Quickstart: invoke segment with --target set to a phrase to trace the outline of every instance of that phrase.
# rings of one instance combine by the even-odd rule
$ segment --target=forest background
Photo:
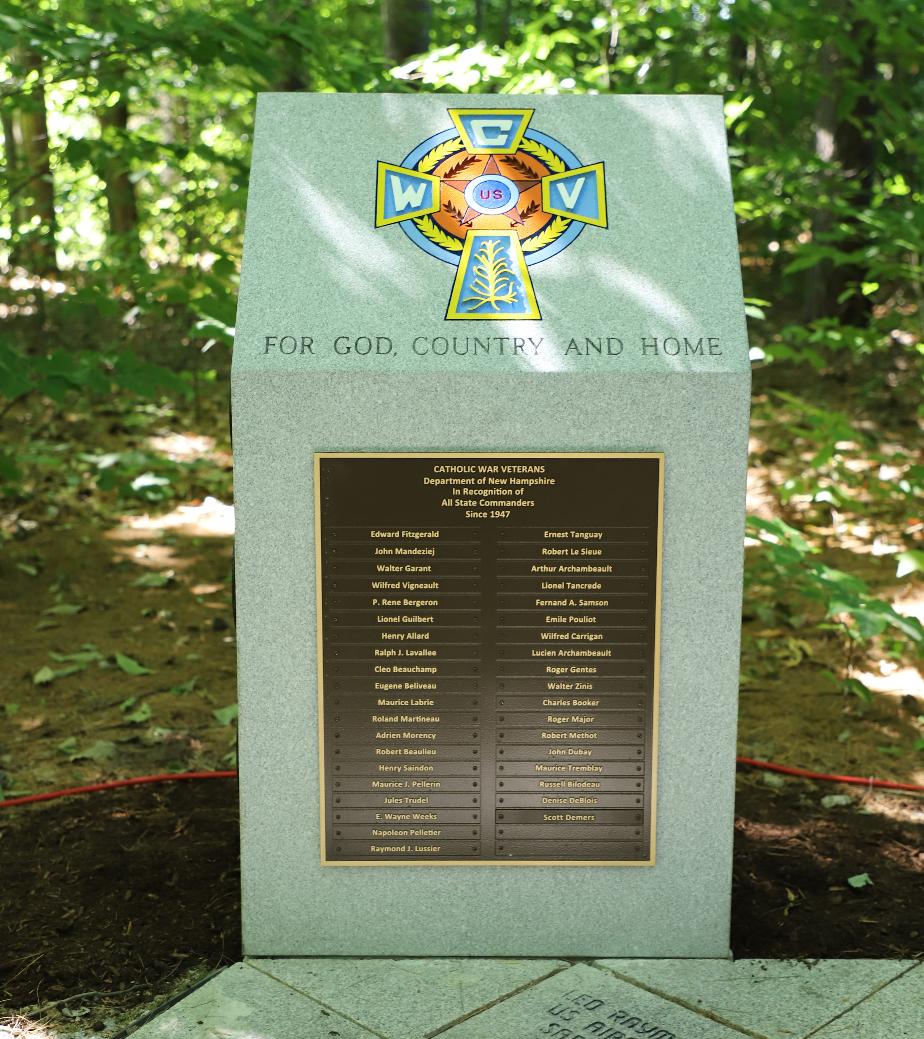
[[[924,784],[924,685],[919,668],[924,637],[924,533],[921,382],[924,329],[924,76],[924,5],[918,0],[453,0],[0,0],[0,108],[4,170],[0,186],[0,445],[0,799],[143,772],[233,768],[236,760],[231,555],[233,512],[227,395],[255,97],[262,90],[545,93],[718,93],[724,97],[755,381],[743,637],[740,754],[835,772]],[[771,798],[784,781],[741,776]],[[802,895],[787,888],[788,913]]]

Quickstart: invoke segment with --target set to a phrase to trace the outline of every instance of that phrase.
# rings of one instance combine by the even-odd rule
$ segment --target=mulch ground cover
[[[95,996],[108,997],[108,1006],[136,1007],[169,991],[192,968],[214,968],[240,958],[237,790],[233,779],[137,787],[2,811],[0,819],[0,1002],[10,1009],[62,1007],[75,994],[91,1005]],[[732,948],[738,957],[905,957],[922,955],[924,938],[924,827],[878,812],[864,812],[854,803],[831,810],[820,807],[820,797],[831,790],[797,782],[774,790],[745,781],[737,795]],[[873,882],[855,889],[847,881],[865,872]]]

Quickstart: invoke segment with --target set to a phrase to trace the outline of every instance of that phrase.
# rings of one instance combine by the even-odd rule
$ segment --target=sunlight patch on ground
[[[924,824],[924,800],[911,794],[903,795],[892,794],[874,789],[868,796],[864,797],[860,806],[862,811],[881,816],[904,823]],[[924,786],[924,770],[919,770],[909,775],[907,782]],[[924,871],[924,863],[922,863],[922,871]]]
[[[163,455],[174,462],[188,462],[207,458],[223,466],[231,464],[231,456],[228,452],[217,449],[215,438],[201,434],[168,432],[164,432],[147,438],[146,444],[150,449]]]
[[[148,514],[122,516],[119,525],[105,535],[112,540],[131,540],[158,532],[171,531],[193,537],[232,537],[234,533],[234,507],[223,503],[214,497],[208,496],[199,505],[180,505],[165,515],[153,516]]]
[[[114,554],[117,559],[133,563],[146,568],[160,572],[165,572],[172,576],[174,571],[188,568],[195,560],[191,558],[178,556],[174,545],[141,543],[115,547]]]
[[[903,667],[892,661],[884,660],[879,662],[879,673],[861,671],[852,673],[852,677],[857,679],[873,692],[899,697],[907,696],[924,697],[924,679],[919,670],[911,666]]]
[[[924,623],[924,586],[906,586],[893,601],[893,608],[899,613],[907,617],[913,617]]]
[[[202,583],[193,586],[190,590],[192,594],[200,596],[212,595],[226,590],[226,586],[220,583]]]
[[[0,1039],[58,1039],[60,1033],[50,1031],[46,1026],[22,1017],[16,1017],[0,1023]]]
[[[748,448],[750,460],[747,475],[746,506],[747,513],[766,520],[780,517],[780,508],[778,496],[774,489],[773,472],[768,466],[760,464],[755,460],[763,457],[767,450],[767,444],[757,436],[751,435],[749,439]]]
[[[800,825],[787,825],[772,823],[760,823],[747,820],[737,820],[736,827],[755,839],[771,841],[798,837],[802,833],[804,828]]]

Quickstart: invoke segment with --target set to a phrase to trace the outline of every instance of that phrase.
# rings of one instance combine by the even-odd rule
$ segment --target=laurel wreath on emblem
[[[521,242],[524,253],[534,252],[552,243],[566,231],[572,221],[568,218],[559,215],[543,228]],[[464,244],[441,228],[429,215],[413,218],[414,224],[427,239],[448,251],[461,252]],[[464,147],[461,137],[457,137],[437,145],[422,157],[415,168],[424,174],[432,171],[440,162]],[[521,150],[539,159],[555,174],[566,171],[566,164],[550,149],[537,141],[524,137],[518,146]]]

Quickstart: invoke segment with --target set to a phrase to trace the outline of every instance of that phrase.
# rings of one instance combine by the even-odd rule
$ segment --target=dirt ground
[[[0,820],[0,853],[5,867],[0,897],[0,1003],[37,1020],[80,1027],[86,1035],[112,1036],[119,1025],[176,988],[240,957],[237,792],[233,779],[156,785],[96,794],[7,812]],[[733,950],[738,957],[914,957],[924,950],[924,825],[894,817],[912,807],[909,799],[871,800],[860,790],[834,809],[823,809],[821,800],[832,788],[794,781],[779,789],[742,775],[737,802],[733,904]],[[867,872],[872,883],[856,889],[847,880]]]

